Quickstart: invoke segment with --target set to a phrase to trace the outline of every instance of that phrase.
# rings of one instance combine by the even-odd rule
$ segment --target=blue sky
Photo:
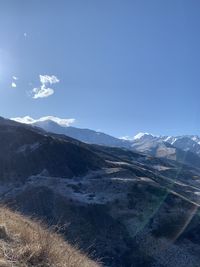
[[[75,126],[100,130],[116,136],[133,135],[141,131],[167,135],[186,134],[200,134],[200,15],[200,0],[194,0],[58,0],[28,0],[0,0],[0,115],[6,117],[12,117],[29,115],[34,118],[50,115],[65,118],[76,118]],[[34,98],[33,88],[41,91],[41,87],[54,89],[54,93],[46,97]],[[55,76],[60,81],[53,83],[41,83],[39,75]],[[12,81],[17,87],[11,87]],[[13,79],[15,75],[17,80]]]

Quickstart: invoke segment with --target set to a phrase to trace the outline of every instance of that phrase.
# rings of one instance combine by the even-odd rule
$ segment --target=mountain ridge
[[[58,134],[62,134],[89,144],[95,144],[99,145],[115,147],[124,148],[140,152],[149,154],[153,156],[175,160],[177,160],[183,163],[193,164],[191,165],[198,167],[200,166],[200,138],[196,135],[170,136],[159,136],[148,133],[139,133],[132,138],[127,137],[121,138],[117,138],[102,132],[97,132],[93,130],[89,129],[84,129],[71,126],[70,127],[67,119],[62,119],[55,117],[51,116],[47,116],[36,120],[29,117],[19,118],[13,118],[14,121],[25,122],[33,126],[39,127],[43,129],[48,132],[52,132]]]
[[[51,131],[63,134],[65,133],[70,135],[69,136],[75,135],[78,133],[70,133],[71,129],[82,132],[86,132],[86,134],[96,135],[96,139],[98,135],[103,135],[107,137],[111,138],[117,142],[118,140],[119,144],[121,144],[125,146],[137,140],[143,140],[152,139],[159,140],[170,143],[172,146],[177,141],[181,139],[185,138],[189,139],[200,146],[200,136],[196,135],[197,134],[191,135],[187,134],[171,136],[161,135],[156,135],[146,132],[140,132],[134,136],[132,137],[128,136],[120,137],[115,137],[111,135],[107,134],[103,132],[92,130],[88,128],[79,128],[71,126],[71,124],[75,122],[75,119],[62,119],[57,117],[51,116],[42,117],[39,119],[34,119],[29,116],[24,116],[26,117],[21,117],[11,118],[11,120],[22,123],[27,124],[34,125],[43,128],[48,131]],[[94,140],[90,140],[90,142],[88,141],[90,143],[94,143],[96,141]],[[69,132],[66,132],[66,128],[67,129],[69,129]],[[120,140],[122,140],[125,142],[120,143]],[[80,140],[81,138],[81,132],[79,138]],[[98,144],[101,144],[97,140]],[[61,128],[56,128],[58,126]]]

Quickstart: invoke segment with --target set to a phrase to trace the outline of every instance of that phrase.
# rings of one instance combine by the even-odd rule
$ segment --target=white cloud
[[[52,75],[53,76],[45,75],[40,75],[39,78],[40,76],[40,80],[42,84],[54,84],[59,82],[59,80],[56,76]]]
[[[43,84],[42,86],[38,88],[34,88],[32,91],[33,95],[33,99],[35,99],[49,97],[49,96],[54,94],[54,90],[51,88],[45,88],[45,87]]]
[[[12,82],[11,85],[12,88],[16,88],[17,86],[15,82]]]
[[[59,79],[54,75],[51,76],[47,75],[39,75],[40,81],[41,83],[40,87],[36,88],[35,87],[32,91],[32,98],[35,99],[49,97],[49,96],[54,94],[54,89],[48,87],[48,85],[50,85],[55,84],[59,82]]]
[[[13,80],[18,80],[18,77],[14,76],[12,76]]]
[[[38,122],[52,121],[58,124],[63,127],[67,127],[74,123],[75,123],[76,120],[72,118],[68,119],[64,119],[57,117],[52,116],[48,116],[42,117],[38,119],[33,119],[33,118],[29,116],[24,116],[26,117],[20,117],[12,118],[10,119],[21,123],[30,124],[34,124]]]

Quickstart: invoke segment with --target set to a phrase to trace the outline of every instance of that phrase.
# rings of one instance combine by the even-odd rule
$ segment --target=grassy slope
[[[49,266],[54,267],[100,267],[99,264],[92,261],[75,248],[71,247],[68,243],[63,240],[63,238],[56,233],[48,229],[40,223],[30,219],[1,206],[0,211],[0,267],[26,267],[30,266],[45,267]]]

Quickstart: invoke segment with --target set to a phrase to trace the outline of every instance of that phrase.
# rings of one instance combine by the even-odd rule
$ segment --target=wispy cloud
[[[12,76],[13,81],[14,80],[18,80],[18,77],[14,76]]]
[[[37,88],[35,88],[32,90],[33,96],[32,98],[35,99],[41,98],[45,98],[50,96],[54,94],[54,89],[50,88],[46,88],[43,84],[41,87]]]
[[[54,90],[55,89],[47,87],[50,85],[55,84],[59,82],[59,79],[54,75],[51,76],[47,75],[39,75],[40,80],[41,84],[39,87],[33,89],[32,92],[32,97],[33,99],[44,98],[48,97],[54,94]]]
[[[39,78],[40,76],[40,80],[42,84],[54,84],[59,82],[59,79],[54,75],[51,76],[47,75],[40,75]]]

